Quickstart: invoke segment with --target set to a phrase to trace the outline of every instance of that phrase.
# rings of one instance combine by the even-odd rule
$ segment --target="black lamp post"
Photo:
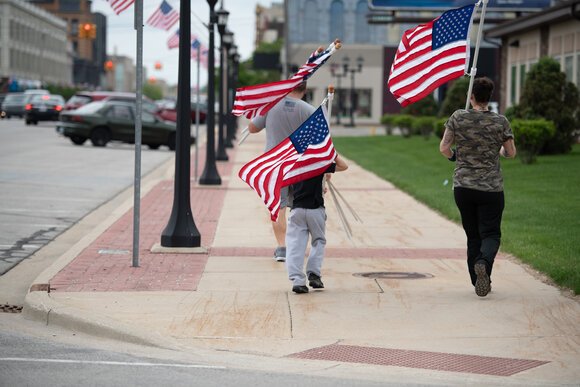
[[[208,67],[208,97],[207,127],[207,138],[206,163],[199,181],[199,185],[221,185],[221,179],[217,170],[215,154],[215,113],[214,109],[215,99],[215,67],[214,63],[215,59],[214,50],[215,50],[214,41],[214,27],[217,17],[214,10],[217,0],[207,0],[210,8],[209,29]],[[182,1],[188,3],[190,1]]]
[[[221,8],[216,12],[217,16],[217,24],[220,37],[220,62],[219,79],[220,77],[219,86],[219,103],[218,126],[218,146],[216,159],[219,161],[226,161],[229,159],[225,148],[225,142],[224,140],[225,136],[224,103],[225,97],[224,93],[225,85],[225,56],[228,54],[223,52],[226,50],[226,27],[229,14],[230,13],[223,8],[223,0],[221,2]]]
[[[228,52],[230,60],[228,67],[228,125],[226,146],[233,147],[233,141],[235,137],[237,118],[231,112],[233,109],[233,105],[235,97],[236,83],[235,85],[236,65],[236,55],[239,60],[239,56],[237,53],[237,45],[232,44]]]
[[[353,68],[350,68],[350,58],[346,56],[343,60],[343,65],[345,76],[349,71],[351,74],[351,80],[350,101],[350,124],[346,126],[355,127],[354,118],[355,96],[355,73],[362,71],[362,65],[364,60],[360,55],[357,59],[357,66]]]
[[[341,74],[336,71],[339,69],[340,65],[337,63],[333,62],[330,66],[331,75],[337,78],[337,84],[336,91],[338,99],[337,106],[338,106],[338,110],[336,114],[336,124],[339,125],[340,123],[340,117],[342,109],[341,96],[340,90],[341,86],[341,78],[345,77],[347,73]]]
[[[161,247],[199,247],[201,243],[201,237],[192,216],[190,197],[190,159],[191,137],[191,118],[190,63],[190,21],[191,17],[190,10],[190,1],[182,1],[180,5],[180,30],[179,53],[178,87],[176,137],[174,196],[172,211],[169,221],[161,236]]]
[[[233,32],[227,30],[224,35],[225,55],[225,68],[224,77],[225,81],[224,90],[224,134],[223,132],[225,148],[232,148],[233,146],[232,139],[230,135],[231,129],[232,116],[231,112],[232,108],[231,104],[232,94],[231,87],[232,83],[231,78],[232,69],[231,62],[231,51],[233,46],[234,36]]]

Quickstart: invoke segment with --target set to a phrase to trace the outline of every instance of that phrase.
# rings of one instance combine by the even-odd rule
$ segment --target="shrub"
[[[414,117],[410,115],[400,114],[401,115],[396,115],[393,120],[393,125],[401,130],[403,137],[408,137],[412,134],[411,133]]]
[[[438,114],[439,107],[435,99],[431,93],[429,95],[414,103],[405,107],[401,110],[401,114],[406,114],[416,116],[434,116]]]
[[[444,134],[445,128],[445,123],[447,120],[447,118],[441,118],[434,121],[433,122],[433,130],[435,134],[438,138],[442,139]]]
[[[392,129],[393,129],[395,125],[394,124],[395,118],[397,115],[390,114],[386,114],[381,117],[381,121],[379,122],[385,126],[387,135],[391,135],[392,133]]]
[[[419,117],[415,117],[412,123],[413,134],[419,134],[425,137],[425,139],[429,139],[433,131],[434,122],[438,119],[434,116],[421,116]]]
[[[458,109],[464,109],[465,107],[467,95],[470,79],[469,77],[464,77],[458,79],[454,81],[451,87],[449,88],[442,105],[441,111],[439,116],[445,117],[449,117],[452,113]]]
[[[536,157],[545,145],[545,143],[553,137],[556,130],[554,123],[545,119],[527,120],[516,119],[511,122],[511,126],[514,134],[514,138],[519,155],[520,160],[525,164],[530,164],[536,161]]]

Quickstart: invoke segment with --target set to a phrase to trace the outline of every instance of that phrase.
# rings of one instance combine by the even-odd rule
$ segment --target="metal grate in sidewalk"
[[[306,359],[336,361],[342,362],[368,364],[403,367],[453,372],[480,374],[498,376],[508,376],[549,363],[545,361],[492,357],[446,353],[382,348],[334,344],[328,346],[320,347],[289,355],[288,357]]]

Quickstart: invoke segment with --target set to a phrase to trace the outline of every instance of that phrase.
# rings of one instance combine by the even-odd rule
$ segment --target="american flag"
[[[179,13],[165,0],[163,0],[159,8],[151,15],[147,21],[147,24],[160,29],[169,30],[173,25],[179,21]]]
[[[208,57],[207,59],[208,51],[206,47],[196,38],[192,41],[191,48],[191,59],[193,60],[197,60],[198,58],[198,46],[199,48],[199,54],[200,52],[199,59],[200,62],[206,69],[208,65]]]
[[[275,82],[239,88],[236,91],[235,99],[232,113],[237,116],[243,115],[247,118],[250,119],[258,115],[264,115],[283,98],[302,82],[308,79],[320,66],[324,64],[335,51],[335,43],[332,43],[326,50],[321,52],[318,50],[312,53],[307,62],[290,78],[286,80]]]
[[[117,15],[118,15],[129,7],[133,4],[135,0],[107,0],[114,11]]]
[[[336,153],[330,135],[326,109],[322,104],[306,121],[287,138],[278,145],[269,151],[244,165],[239,172],[239,177],[258,193],[270,212],[273,222],[277,219],[280,206],[280,192],[281,188],[322,174],[336,158]]]
[[[441,16],[430,22],[405,31],[394,58],[389,78],[387,83],[390,91],[402,106],[406,106],[424,98],[437,88],[449,81],[464,75],[469,64],[469,32],[472,21],[475,5],[470,5],[464,7],[444,12]]]
[[[179,33],[179,29],[177,29],[175,33],[172,35],[170,37],[167,42],[168,47],[169,49],[178,48],[179,46],[179,37],[180,39]]]

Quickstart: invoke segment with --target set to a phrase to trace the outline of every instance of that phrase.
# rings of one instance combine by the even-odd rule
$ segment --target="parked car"
[[[16,116],[22,118],[24,114],[24,109],[26,102],[29,97],[23,93],[8,93],[1,105],[1,111],[2,118],[10,118]]]
[[[75,145],[83,145],[88,138],[94,146],[105,147],[109,141],[119,141],[127,143],[134,143],[135,131],[135,107],[133,103],[114,101],[97,101],[85,105],[75,110],[63,111],[60,115],[60,120],[57,124],[57,132],[69,138]],[[142,143],[152,149],[157,149],[162,145],[168,146],[170,150],[175,150],[176,142],[176,125],[163,120],[148,112],[142,111]],[[191,143],[195,143],[195,138],[191,137]]]
[[[32,124],[36,124],[40,121],[45,121],[50,120],[54,121],[58,120],[60,112],[62,111],[65,101],[63,97],[59,95],[41,94],[33,95],[29,98],[24,110],[25,114],[24,116],[26,125]]]
[[[133,100],[137,97],[135,93],[122,92],[108,91],[82,91],[74,94],[66,103],[63,110],[73,110],[78,108],[91,102],[100,101],[106,99],[115,98],[119,98],[120,101],[123,98],[132,98]]]
[[[157,114],[167,120],[173,121],[177,121],[177,116],[176,105],[171,106],[166,104],[165,107],[161,109]],[[207,113],[207,105],[203,103],[199,103],[199,110],[200,110],[199,117],[199,123],[203,125],[206,121]],[[191,119],[192,123],[196,123],[196,111],[198,103],[193,101],[191,103]]]

